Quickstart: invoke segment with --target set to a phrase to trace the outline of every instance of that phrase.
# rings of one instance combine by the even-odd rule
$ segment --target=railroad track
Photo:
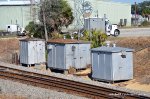
[[[134,94],[127,92],[116,90],[108,88],[97,86],[75,81],[55,77],[42,74],[35,73],[33,72],[25,71],[8,67],[2,66],[0,66],[0,78],[7,79],[9,79],[21,82],[26,84],[30,84],[31,85],[40,87],[50,89],[54,89],[58,91],[66,92],[67,93],[79,95],[90,98],[97,99],[150,99],[150,97]]]

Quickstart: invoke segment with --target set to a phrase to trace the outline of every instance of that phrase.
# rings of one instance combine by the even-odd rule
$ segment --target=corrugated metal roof
[[[49,43],[54,43],[65,44],[69,44],[82,43],[91,43],[89,42],[84,41],[73,39],[52,39],[47,42]]]
[[[44,39],[34,38],[28,38],[24,39],[19,40],[21,41],[46,41]]]
[[[107,52],[119,52],[123,51],[130,52],[134,51],[134,49],[125,48],[121,47],[111,47],[101,46],[103,47],[93,48],[92,51],[96,51]]]

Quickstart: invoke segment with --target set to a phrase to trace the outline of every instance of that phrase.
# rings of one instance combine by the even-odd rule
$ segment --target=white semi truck
[[[25,33],[25,29],[24,28],[19,26],[20,25],[14,24],[10,24],[12,25],[6,25],[6,31],[12,34],[15,33],[17,33],[18,36],[25,36],[26,34]]]
[[[106,18],[88,18],[84,19],[84,29],[89,30],[96,30],[94,29],[99,30],[107,34],[108,35],[118,36],[120,33],[119,29],[118,28],[117,24],[110,24],[108,19]]]

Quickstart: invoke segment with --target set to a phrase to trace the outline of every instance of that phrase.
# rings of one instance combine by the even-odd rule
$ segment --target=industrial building
[[[89,18],[97,17],[101,18],[104,17],[105,14],[112,24],[116,24],[121,25],[131,26],[131,4],[125,3],[116,2],[101,0],[67,0],[70,6],[72,7],[75,19],[73,23],[70,27],[70,29],[78,28],[83,26],[83,20],[84,22],[83,15],[84,17],[84,18],[91,17]],[[37,16],[34,16],[33,18],[33,13],[37,13],[37,9],[33,11],[33,5],[40,0],[0,0],[0,30],[5,30],[6,26],[6,25],[13,24],[17,24],[21,26],[21,27],[25,27],[29,22],[33,20],[37,20]]]
[[[0,0],[0,30],[6,30],[6,25],[17,24],[21,27],[25,27],[32,19],[33,21],[32,10],[31,4],[35,4],[35,2],[31,2],[30,0]]]
[[[74,26],[77,28],[78,28],[83,25],[83,16],[84,18],[88,18],[91,17],[89,18],[97,17],[101,18],[106,17],[109,19],[111,24],[116,24],[124,26],[131,26],[131,4],[128,3],[114,2],[110,0],[109,1],[105,0],[67,0],[69,4],[70,4],[73,9],[74,14],[75,18],[73,25]]]

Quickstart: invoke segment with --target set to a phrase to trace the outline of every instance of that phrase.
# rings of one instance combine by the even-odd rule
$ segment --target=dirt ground
[[[11,63],[12,61],[12,54],[16,52],[18,52],[19,46],[19,42],[18,38],[0,38],[0,61],[7,62],[7,63]]]
[[[0,99],[27,99],[27,98],[20,96],[9,94],[0,94]]]
[[[116,42],[117,46],[125,47],[130,48],[136,49],[135,50],[133,54],[134,66],[134,79],[129,81],[117,84],[115,85],[120,86],[125,86],[126,88],[130,88],[132,89],[146,91],[150,92],[150,37],[140,37],[136,38],[121,38],[117,39],[111,38],[110,41]]]
[[[134,79],[129,81],[122,82],[114,84],[114,85],[119,86],[121,86],[133,89],[139,90],[146,91],[150,92],[150,37],[145,37],[125,38],[118,38],[110,37],[108,40],[116,43],[118,47],[119,46],[124,47],[131,48],[135,49],[133,57],[134,61]],[[19,42],[18,38],[10,38],[2,39],[1,37],[0,42],[0,61],[11,63],[12,61],[12,54],[16,52],[18,52],[19,48]]]

